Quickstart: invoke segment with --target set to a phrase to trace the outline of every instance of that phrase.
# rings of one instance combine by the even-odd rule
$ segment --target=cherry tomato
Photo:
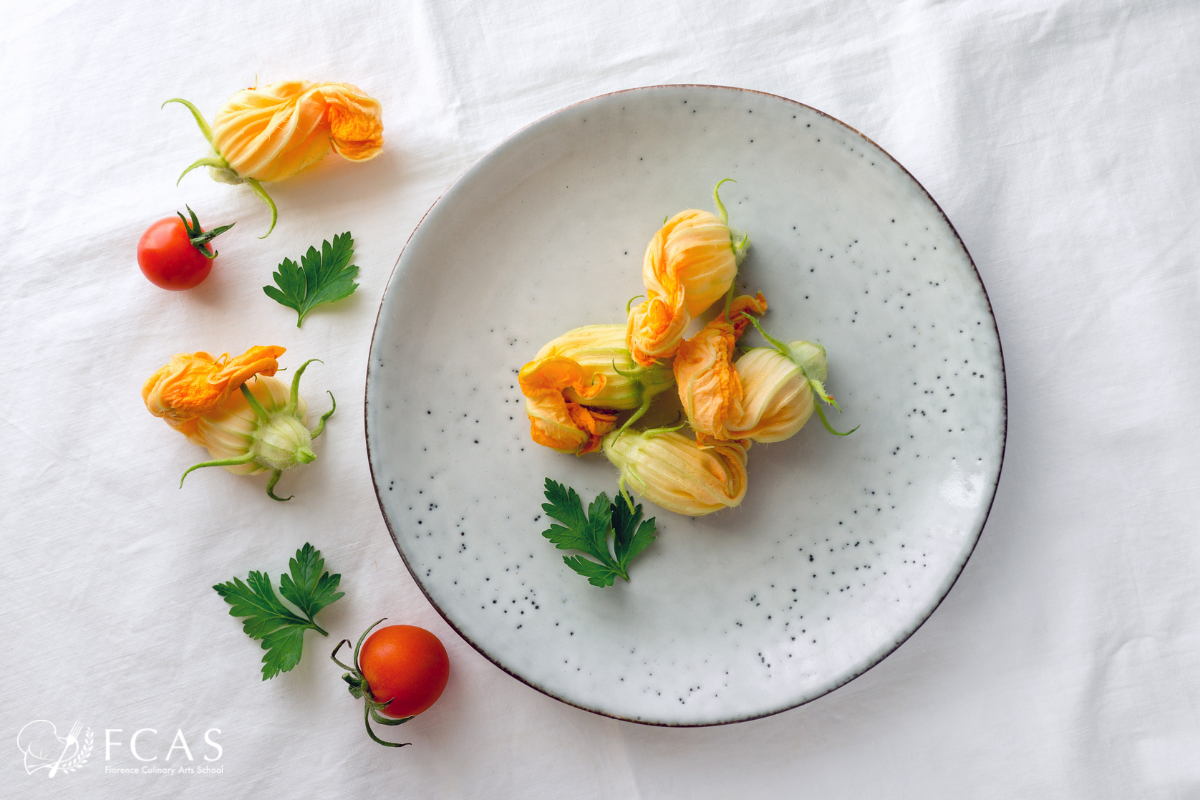
[[[438,638],[428,630],[408,625],[395,625],[382,628],[373,633],[362,646],[359,656],[359,667],[372,696],[379,702],[392,701],[381,713],[394,718],[408,717],[425,712],[440,696],[448,682],[449,662],[446,650]]]
[[[141,237],[137,249],[138,264],[145,277],[160,288],[171,290],[183,290],[195,287],[208,277],[217,253],[212,251],[208,244],[212,239],[231,228],[232,223],[204,233],[194,212],[188,208],[191,219],[190,224],[181,213],[175,217],[162,219],[152,224]]]

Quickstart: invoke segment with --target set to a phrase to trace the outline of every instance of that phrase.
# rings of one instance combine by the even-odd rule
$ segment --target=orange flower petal
[[[725,429],[726,420],[741,415],[742,386],[731,362],[736,339],[733,328],[721,316],[711,322],[693,337],[681,343],[673,366],[681,400],[691,426],[697,433],[719,439],[730,439]]]
[[[561,452],[581,454],[598,449],[601,437],[612,428],[617,416],[601,410],[588,408],[566,400],[564,392],[571,388],[582,400],[594,396],[604,389],[605,379],[602,374],[595,374],[591,383],[586,383],[583,368],[573,360],[565,357],[551,356],[527,363],[518,374],[519,385],[526,398],[526,411],[531,421],[531,436],[535,442]]]
[[[651,366],[659,359],[671,358],[675,355],[685,332],[692,319],[684,305],[683,291],[677,291],[673,297],[662,297],[652,293],[647,301],[632,308],[628,320],[627,345],[634,360],[641,366]]]
[[[285,348],[274,346],[254,346],[242,355],[231,359],[226,353],[215,359],[209,353],[176,354],[168,364],[158,370],[143,386],[142,397],[150,413],[163,418],[171,425],[190,437],[196,434],[195,420],[215,410],[248,379],[256,374],[273,376],[278,368],[277,358],[285,352]]]
[[[326,92],[333,150],[339,155],[351,161],[365,161],[373,158],[381,152],[383,143],[380,103],[372,98],[349,95],[339,92]]]
[[[709,439],[726,440],[741,438],[728,431],[727,422],[743,417],[743,385],[732,361],[735,344],[749,323],[742,313],[764,314],[767,304],[760,292],[756,297],[740,296],[731,301],[730,310],[735,322],[730,324],[723,313],[707,324],[700,332],[680,344],[673,366],[681,400],[690,424],[701,443],[707,443]]]
[[[740,339],[751,322],[743,316],[744,312],[759,316],[767,312],[767,303],[761,291],[755,298],[745,295],[739,296],[733,299],[730,305],[730,315],[733,320],[733,327],[735,339]],[[724,318],[723,314],[718,318]]]

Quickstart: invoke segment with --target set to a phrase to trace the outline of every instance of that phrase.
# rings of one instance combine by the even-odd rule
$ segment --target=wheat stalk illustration
[[[69,773],[74,771],[86,764],[93,750],[93,731],[88,727],[76,754],[71,758],[62,764],[58,769],[59,772]]]

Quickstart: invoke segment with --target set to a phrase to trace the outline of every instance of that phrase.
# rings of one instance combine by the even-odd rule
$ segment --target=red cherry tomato
[[[379,702],[392,701],[381,713],[394,718],[408,717],[425,712],[440,696],[448,682],[449,662],[446,650],[438,638],[427,630],[410,625],[394,625],[377,630],[364,642],[359,655],[359,667],[372,696]]]
[[[216,236],[233,226],[229,224],[205,233],[201,228],[194,212],[189,208],[191,224],[187,223],[181,213],[176,217],[162,219],[152,224],[141,237],[137,249],[138,264],[145,277],[160,288],[171,290],[183,290],[195,287],[209,277],[216,254],[207,244]]]

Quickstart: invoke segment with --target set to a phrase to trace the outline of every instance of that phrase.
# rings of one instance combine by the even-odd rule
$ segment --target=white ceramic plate
[[[605,715],[657,725],[707,725],[749,719],[785,710],[829,692],[878,663],[926,620],[955,581],[979,536],[995,492],[1005,441],[1006,395],[1000,343],[986,294],[969,255],[940,209],[909,173],[863,135],[816,110],[779,97],[718,86],[663,86],[609,94],[564,109],[520,131],[466,172],[431,209],[409,240],[384,295],[371,350],[366,393],[367,444],[379,502],[401,556],[437,610],[481,653],[522,681],[562,701]],[[832,437],[814,420],[788,442],[751,448],[748,493],[741,507],[694,520],[645,505],[658,520],[659,540],[633,564],[630,583],[599,590],[562,565],[562,554],[543,539],[542,484],[547,475],[577,488],[586,499],[616,489],[616,472],[601,456],[567,457],[531,443],[515,374],[546,340],[580,324],[622,322],[627,299],[640,293],[643,250],[665,216],[690,207],[711,209],[711,187],[728,176],[722,192],[734,227],[749,230],[753,247],[738,276],[740,289],[764,292],[771,307],[763,325],[778,338],[818,340],[828,348],[829,388],[845,411],[833,424],[862,427],[850,437]]]

